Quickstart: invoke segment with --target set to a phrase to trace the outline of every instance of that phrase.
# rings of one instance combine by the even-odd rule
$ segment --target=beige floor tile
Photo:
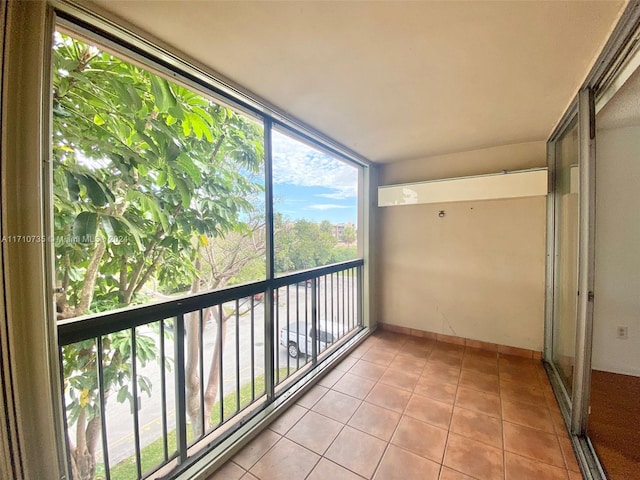
[[[427,362],[426,357],[426,353],[424,358],[416,357],[411,355],[407,355],[403,349],[403,353],[397,355],[391,363],[390,362],[389,368],[396,370],[403,370],[411,372],[414,372],[419,374],[426,364]]]
[[[437,480],[439,475],[440,465],[436,463],[419,456],[395,446],[391,445],[387,450],[374,477],[377,480],[405,480],[409,479],[432,480]]]
[[[334,369],[325,375],[319,380],[318,385],[323,386],[327,388],[331,388],[345,374],[345,372],[338,370]]]
[[[421,377],[418,381],[414,389],[414,393],[424,396],[446,403],[454,404],[457,389],[456,385],[449,384],[440,382],[436,379]]]
[[[250,472],[261,480],[280,480],[284,478],[298,479],[305,478],[315,466],[321,457],[284,437],[279,442],[252,467]]]
[[[448,429],[450,423],[453,405],[435,400],[429,398],[414,394],[410,400],[405,411],[405,415],[412,417],[438,427]]]
[[[212,475],[206,479],[209,480],[238,480],[246,473],[244,469],[240,467],[232,461],[228,461]]]
[[[450,432],[445,453],[444,465],[458,471],[471,476],[480,480],[495,480],[503,477],[503,450],[493,447]]]
[[[503,448],[502,433],[502,423],[499,419],[473,411],[456,407],[454,410],[450,430],[456,433],[486,444],[499,448]]]
[[[551,433],[555,433],[554,427],[550,413],[545,404],[534,405],[520,402],[511,402],[503,399],[502,404],[503,419],[509,422],[534,428]]]
[[[377,383],[367,397],[366,402],[401,413],[403,412],[411,396],[411,392],[382,384]]]
[[[268,429],[261,433],[239,452],[232,460],[245,470],[249,470],[282,436]]]
[[[545,402],[545,397],[542,388],[537,388],[506,380],[500,378],[500,392],[501,396],[504,400],[528,403],[535,405],[544,404]]]
[[[508,452],[507,451],[505,456],[506,466],[506,480],[568,480],[568,473],[565,468],[560,468],[549,465],[533,460]]]
[[[500,397],[496,395],[469,389],[462,387],[458,387],[455,405],[459,407],[474,411],[501,419],[501,406]]]
[[[420,376],[419,372],[406,371],[393,369],[389,368],[382,376],[378,382],[391,386],[410,391],[413,390]]]
[[[401,417],[399,413],[365,402],[363,402],[349,421],[348,425],[377,437],[385,441],[389,441]]]
[[[273,422],[269,426],[270,429],[283,436],[308,410],[296,404],[290,407]]]
[[[341,371],[346,372],[357,363],[358,359],[358,358],[351,356],[349,356],[343,360],[334,367],[337,370]]]
[[[527,427],[513,424],[507,422],[503,422],[505,450],[532,459],[561,468],[565,468],[564,459],[556,435]]]
[[[462,364],[462,357],[455,354],[444,352],[434,351],[430,356],[427,363],[437,364],[453,368],[460,368]]]
[[[365,398],[375,384],[375,382],[371,380],[348,373],[345,373],[343,377],[331,388],[333,390],[361,399]]]
[[[573,448],[571,441],[568,437],[559,436],[558,438],[565,462],[567,469],[576,472],[580,472],[580,468],[577,461]]]
[[[461,372],[458,385],[461,387],[498,395],[500,392],[500,388],[499,377],[496,375],[488,375],[476,372],[463,368]]]
[[[315,405],[312,410],[342,423],[346,423],[360,405],[361,401],[353,397],[331,390],[324,395]]]
[[[349,373],[375,381],[379,380],[379,379],[384,373],[387,367],[363,360],[359,360],[349,371]]]
[[[358,474],[367,478],[371,478],[381,457],[385,450],[387,443],[377,438],[350,427],[346,426],[341,432],[325,454],[326,458]]]
[[[425,378],[449,384],[457,385],[460,374],[460,369],[453,367],[428,361],[422,372],[421,378]]]
[[[324,458],[322,458],[308,477],[307,480],[361,480],[361,477],[338,465]]]
[[[451,469],[447,467],[443,466],[440,475],[439,480],[475,480],[474,478],[457,471]]]
[[[343,424],[310,410],[305,416],[296,423],[286,435],[287,438],[321,455],[323,454],[336,437],[343,427]]]
[[[374,346],[361,357],[361,359],[367,361],[386,367],[388,367],[391,362],[397,354],[393,351]]]
[[[327,388],[319,385],[315,385],[296,402],[301,406],[310,409],[330,390]]]
[[[448,431],[420,421],[407,416],[403,416],[393,436],[391,443],[420,456],[441,464],[443,458],[445,446],[447,441]]]

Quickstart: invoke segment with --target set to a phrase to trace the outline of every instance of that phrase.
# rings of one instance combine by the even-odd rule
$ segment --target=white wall
[[[534,198],[413,205],[384,208],[379,210],[380,240],[378,253],[379,301],[379,320],[385,323],[488,342],[540,351],[543,346],[546,197]],[[544,166],[546,162],[544,141],[526,144],[512,145],[388,165],[383,168],[381,184],[385,185]],[[438,210],[445,210],[445,218],[438,217]]]
[[[598,130],[597,135],[595,280],[593,362],[594,369],[634,375],[640,375],[640,125],[610,130]],[[627,326],[629,334],[628,340],[616,339],[616,326]]]

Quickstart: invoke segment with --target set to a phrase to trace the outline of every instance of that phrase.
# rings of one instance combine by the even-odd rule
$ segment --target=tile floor
[[[379,332],[369,338],[239,453],[212,476],[211,480],[231,479],[290,480],[388,479],[453,480],[573,480],[582,478],[547,377],[540,361],[510,356],[387,332]]]

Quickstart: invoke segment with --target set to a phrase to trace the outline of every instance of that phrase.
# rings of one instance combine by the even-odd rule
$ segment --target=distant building
[[[334,236],[340,244],[341,243],[346,243],[343,239],[343,233],[345,229],[345,227],[351,227],[355,233],[357,231],[354,223],[352,222],[349,222],[345,223],[333,224],[333,232]]]

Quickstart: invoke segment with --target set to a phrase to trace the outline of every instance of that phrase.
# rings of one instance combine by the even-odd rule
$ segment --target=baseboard
[[[463,337],[442,334],[380,322],[376,325],[382,330],[418,337],[430,339],[441,342],[454,344],[472,348],[494,352],[505,355],[510,355],[534,359],[538,360],[542,358],[542,352],[526,349],[470,339]]]

